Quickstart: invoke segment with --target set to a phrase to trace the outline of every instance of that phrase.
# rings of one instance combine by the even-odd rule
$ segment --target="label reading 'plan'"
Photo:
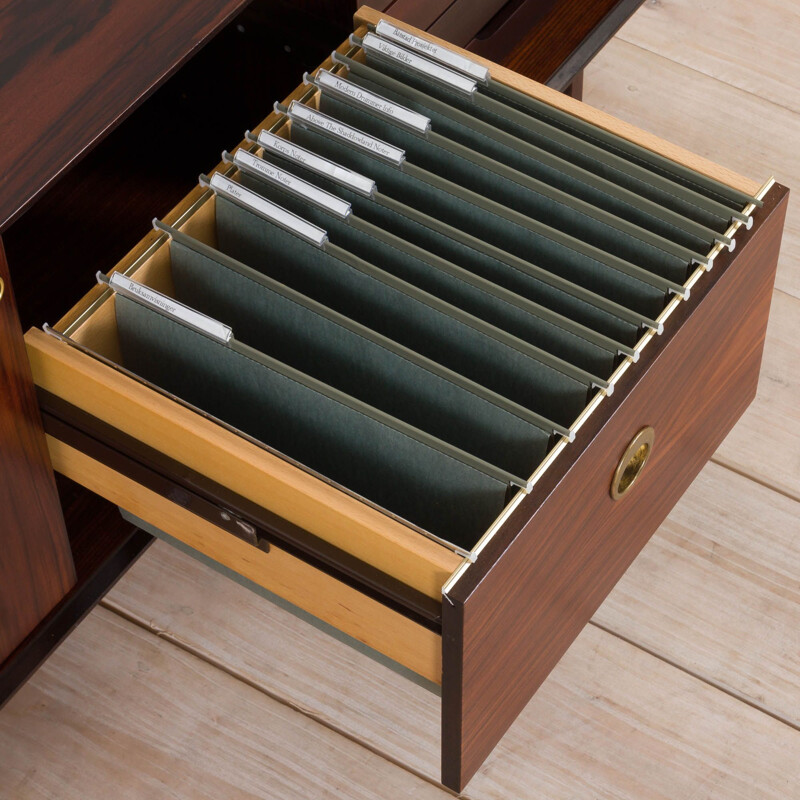
[[[402,164],[405,159],[405,152],[401,149],[340,122],[335,119],[314,110],[296,101],[292,101],[287,114],[292,120],[319,128],[338,138],[372,153],[398,166]]]
[[[337,94],[348,97],[357,103],[367,106],[382,115],[389,117],[407,127],[424,134],[430,129],[430,119],[420,114],[369,91],[326,70],[319,70],[316,77],[320,86]]]
[[[211,177],[210,186],[219,193],[233,198],[246,208],[320,247],[327,242],[327,232],[276,204],[241,185],[223,176],[218,172]]]

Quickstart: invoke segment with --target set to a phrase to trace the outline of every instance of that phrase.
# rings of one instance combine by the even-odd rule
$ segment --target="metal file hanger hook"
[[[173,228],[157,218],[154,217],[152,221],[152,225],[155,230],[162,234],[164,234],[171,240],[174,238],[173,235],[174,228]]]

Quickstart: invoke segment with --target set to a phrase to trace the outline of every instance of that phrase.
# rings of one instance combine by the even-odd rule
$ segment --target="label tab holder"
[[[189,307],[118,272],[114,272],[108,281],[102,273],[98,273],[98,282],[107,283],[114,291],[158,310],[196,330],[201,332],[225,344],[229,344],[233,336],[231,328],[210,317]]]
[[[381,19],[374,30],[381,38],[388,39],[426,56],[485,84],[489,82],[490,76],[489,69],[468,58],[445,47],[405,31]]]
[[[375,190],[375,182],[371,179],[314,153],[288,140],[262,129],[254,141],[266,150],[278,153],[291,160],[319,174],[329,178],[344,186],[368,197],[372,196]]]
[[[293,99],[287,112],[293,122],[322,129],[336,137],[380,157],[384,160],[397,166],[401,166],[405,159],[405,153],[402,149],[367,134],[343,123],[327,115],[321,113]]]
[[[291,193],[316,205],[343,219],[347,218],[351,212],[351,207],[349,203],[298,177],[246,151],[239,149],[230,160],[239,168],[257,175],[284,188]]]
[[[431,122],[429,118],[412,110],[391,101],[373,92],[369,91],[326,70],[320,68],[314,77],[316,85],[323,89],[329,90],[335,94],[348,98],[358,104],[364,105],[376,112],[420,134],[425,134],[430,130]]]
[[[241,185],[225,177],[219,173],[215,173],[207,184],[217,192],[232,199],[248,209],[319,247],[324,246],[328,239],[327,232]]]
[[[468,96],[472,96],[477,88],[477,81],[457,72],[447,68],[438,63],[394,43],[381,38],[372,33],[367,33],[360,42],[353,34],[350,38],[351,43],[359,45],[365,50],[376,54],[437,81]]]

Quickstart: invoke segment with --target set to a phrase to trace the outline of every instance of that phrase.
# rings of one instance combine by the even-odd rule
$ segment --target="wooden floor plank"
[[[778,291],[773,296],[757,396],[749,408],[723,442],[714,457],[715,461],[748,475],[796,499],[800,499],[800,300]]]
[[[434,767],[439,751],[440,698],[409,680],[400,679],[391,669],[358,652],[162,542],[156,541],[151,548],[153,556],[137,563],[107,597],[107,603],[149,625],[160,634],[194,650],[201,651],[208,658],[270,692],[286,697],[300,708],[310,710],[328,724],[368,736],[375,726],[385,733],[375,744],[412,768],[439,777]],[[392,686],[392,703],[385,703],[386,686]]]
[[[800,4],[783,0],[763,0],[759,2],[731,2],[727,0],[714,0],[700,4],[691,0],[647,0],[618,33],[618,37],[712,77],[783,106],[800,112],[800,50],[797,45],[800,28]]]
[[[594,617],[597,622],[711,682],[724,687],[800,727],[800,503],[777,494],[719,465],[708,464]]]
[[[666,800],[745,800],[792,797],[800,783],[800,733],[645,653],[590,626],[586,628],[486,763],[468,792],[476,797],[504,800],[510,797],[595,798]]]
[[[90,615],[0,714],[0,795],[11,800],[47,798],[54,800],[114,800],[169,797],[190,800],[320,798],[354,799],[408,797],[430,800],[450,796],[445,791],[399,767],[178,648],[100,608]]]
[[[787,775],[796,775],[800,757],[800,733],[611,635],[592,627],[587,628],[467,789],[471,798],[530,797],[533,786],[537,797],[570,798],[752,797],[748,785],[758,786],[758,797],[785,797]],[[287,700],[432,777],[438,776],[439,706],[438,699],[214,572],[158,542],[114,591],[111,602],[149,621],[163,635],[204,653],[254,684],[283,695]],[[673,557],[673,571],[683,569]]]
[[[800,115],[619,39],[614,38],[587,67],[583,99],[588,103],[754,179],[765,180],[771,175],[789,187],[800,187],[800,148],[797,143]],[[790,200],[776,286],[786,292],[800,298],[800,203]],[[800,92],[800,82],[793,91]]]
[[[800,186],[800,148],[796,146],[800,116],[616,38],[608,45],[588,68],[586,83],[586,100],[645,128],[661,131],[665,137],[748,174],[767,174],[774,170],[778,178],[790,185]],[[758,397],[716,454],[715,459],[800,500],[800,299],[800,204],[790,202],[776,285],[783,289],[774,295]],[[741,120],[749,121],[745,129]]]

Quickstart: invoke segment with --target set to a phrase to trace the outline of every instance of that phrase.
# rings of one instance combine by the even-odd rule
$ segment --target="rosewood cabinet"
[[[6,290],[0,313],[8,346],[1,355],[9,405],[1,408],[5,503],[0,507],[9,554],[0,564],[8,591],[0,607],[16,626],[0,639],[0,693],[8,695],[157,534],[323,621],[442,694],[442,775],[444,784],[460,792],[754,397],[786,204],[786,188],[745,178],[565,97],[530,77],[579,94],[580,69],[637,4],[514,3],[396,3],[383,9],[358,8],[354,29],[361,38],[382,18],[431,41],[459,45],[503,87],[588,131],[586,141],[613,138],[622,153],[659,158],[664,169],[743,201],[680,282],[663,281],[663,307],[642,325],[639,339],[614,354],[613,374],[590,387],[586,406],[571,426],[554,430],[547,454],[485,532],[467,545],[450,547],[270,451],[114,365],[119,358],[113,299],[104,285],[83,293],[93,272],[115,270],[165,287],[171,234],[147,228],[152,216],[208,245],[215,244],[216,194],[203,185],[190,189],[199,171],[215,163],[222,145],[239,141],[243,129],[281,131],[279,115],[265,107],[264,96],[314,104],[297,78],[316,63],[333,70],[332,47],[345,59],[356,52],[331,33],[343,12],[326,4],[288,7],[257,3],[185,3],[133,13],[120,3],[95,20],[85,11],[75,59],[98,38],[108,47],[105,82],[64,97],[49,96],[55,129],[40,151],[9,147],[3,237],[11,270],[0,264]],[[105,33],[109,24],[122,36],[151,45],[121,61]],[[69,49],[56,29],[44,54],[54,67]],[[12,101],[36,75],[23,70],[3,90]],[[12,281],[20,302],[19,321],[9,292]],[[239,151],[257,152],[253,140],[243,140]],[[219,164],[217,175],[234,175],[231,165]],[[59,477],[60,502],[49,460]]]
[[[0,660],[5,660],[35,626],[56,605],[75,583],[75,572],[54,478],[40,422],[37,402],[25,349],[20,337],[19,326],[10,278],[0,243],[0,384],[3,390],[0,400],[0,442],[3,446],[0,464],[0,530],[4,531],[0,571]]]

